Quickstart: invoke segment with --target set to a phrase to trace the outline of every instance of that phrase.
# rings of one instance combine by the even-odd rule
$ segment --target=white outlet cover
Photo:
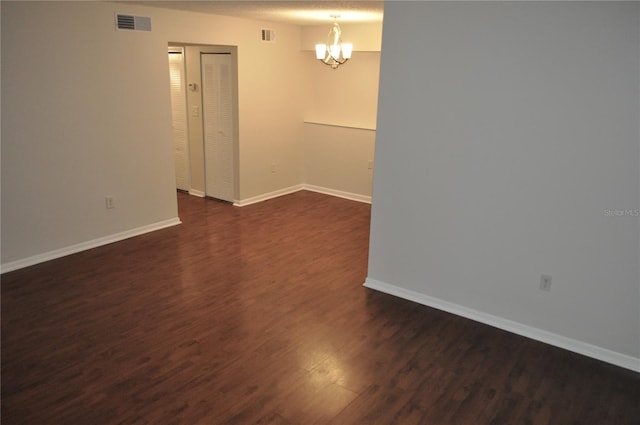
[[[552,280],[551,276],[542,274],[540,280],[540,289],[544,291],[549,291],[551,290],[551,286]]]

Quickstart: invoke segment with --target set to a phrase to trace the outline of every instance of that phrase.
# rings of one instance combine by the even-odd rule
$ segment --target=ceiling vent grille
[[[261,40],[264,42],[270,43],[274,43],[275,41],[275,30],[271,29],[263,29],[265,28],[261,29]]]
[[[120,14],[116,14],[116,19],[117,29],[120,30],[147,31],[151,31],[151,18],[149,17],[137,16]]]

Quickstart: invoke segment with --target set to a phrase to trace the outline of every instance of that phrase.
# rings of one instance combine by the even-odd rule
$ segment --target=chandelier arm
[[[330,59],[336,63],[340,64],[341,65],[347,62],[349,60],[343,58],[342,60],[338,59],[336,59],[331,56]]]
[[[342,60],[338,57],[339,58],[334,57],[330,52],[330,49],[327,48],[327,56],[324,61],[326,61],[330,59],[340,64],[342,64],[349,60],[347,59],[349,58],[343,58]]]
[[[336,59],[329,55],[324,59],[319,59],[319,61],[329,66],[332,66],[332,68],[337,68],[337,66],[346,63],[349,59],[336,60]]]

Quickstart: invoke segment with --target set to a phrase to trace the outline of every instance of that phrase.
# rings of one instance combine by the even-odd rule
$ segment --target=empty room
[[[42,2],[1,1],[1,420],[6,424],[639,424],[640,420],[640,2],[222,1]]]

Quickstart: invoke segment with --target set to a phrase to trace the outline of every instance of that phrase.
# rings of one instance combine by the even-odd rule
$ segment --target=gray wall
[[[640,362],[639,311],[640,262],[639,83],[639,3],[470,2],[386,2],[384,22],[369,269],[366,285],[445,309],[638,370]],[[539,291],[540,274],[552,275],[552,292]]]

